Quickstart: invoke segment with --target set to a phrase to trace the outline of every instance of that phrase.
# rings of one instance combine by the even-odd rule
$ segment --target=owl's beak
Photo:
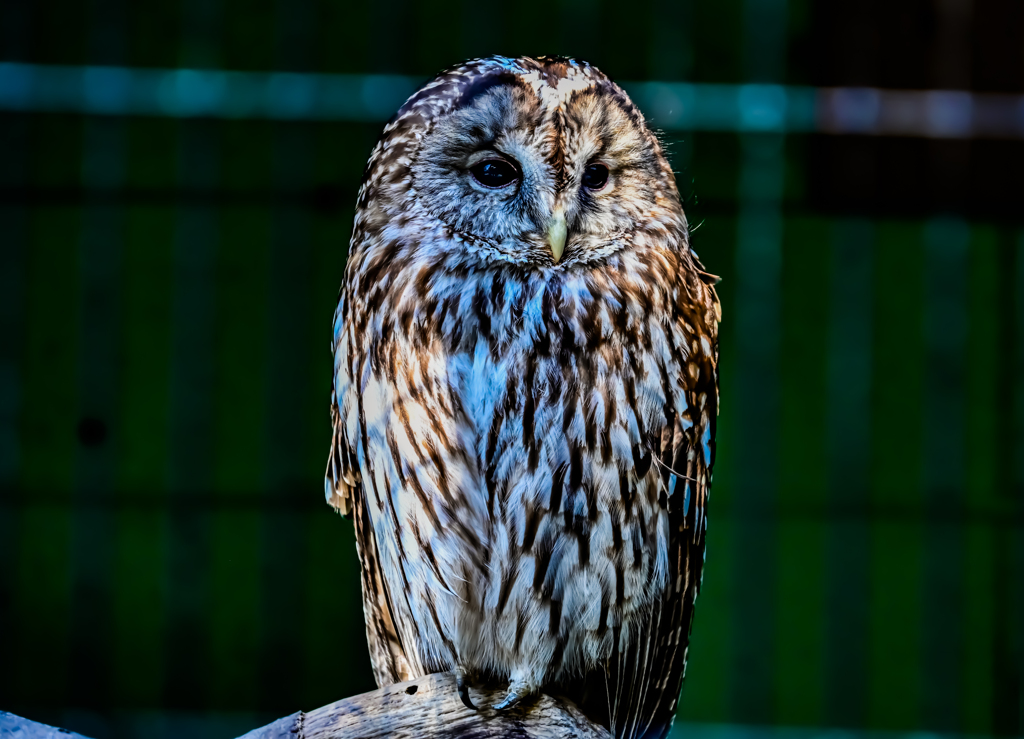
[[[557,264],[560,260],[563,254],[567,235],[567,227],[563,208],[559,205],[555,209],[549,222],[547,232],[547,241],[552,253],[553,261]]]

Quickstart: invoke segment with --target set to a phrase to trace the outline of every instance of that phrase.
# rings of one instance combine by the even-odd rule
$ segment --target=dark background
[[[0,113],[0,707],[98,737],[230,737],[272,718],[371,689],[352,527],[323,504],[322,475],[328,452],[331,318],[344,265],[356,187],[381,123],[106,116],[28,111]],[[1021,735],[1024,731],[1024,536],[1024,138],[996,140],[674,131],[666,135],[700,256],[723,279],[720,454],[711,503],[707,564],[680,713],[682,734],[805,726],[877,731]],[[466,56],[557,53],[585,57],[618,79],[1024,92],[1024,5],[1017,0],[759,0],[497,3],[423,0],[361,5],[328,0],[3,1],[0,10],[0,62],[429,76]]]

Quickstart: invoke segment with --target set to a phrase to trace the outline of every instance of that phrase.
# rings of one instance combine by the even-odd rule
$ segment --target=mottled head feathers
[[[553,216],[564,216],[566,228],[565,251],[556,262],[563,268],[592,261],[619,250],[639,230],[670,239],[685,233],[685,223],[672,173],[656,138],[624,91],[600,71],[585,63],[567,59],[497,58],[472,61],[444,72],[412,96],[388,124],[368,166],[359,205],[375,202],[379,223],[364,225],[381,227],[396,220],[427,231],[438,229],[451,247],[469,260],[501,261],[539,269],[556,265],[547,238]],[[484,187],[473,177],[472,167],[491,156],[509,162],[517,168],[521,177],[511,186],[498,189]],[[599,189],[587,188],[584,176],[588,165],[607,167],[607,183]]]

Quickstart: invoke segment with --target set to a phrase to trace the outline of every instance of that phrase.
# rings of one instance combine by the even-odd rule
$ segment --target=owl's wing
[[[623,739],[666,737],[676,710],[684,674],[695,601],[700,588],[705,549],[706,511],[714,461],[718,400],[717,370],[719,303],[712,285],[718,279],[696,268],[679,288],[674,315],[666,318],[676,350],[671,363],[662,368],[666,398],[673,402],[673,388],[685,395],[686,418],[679,417],[674,409],[684,404],[666,402],[661,417],[661,428],[652,430],[650,445],[654,460],[646,474],[661,476],[661,490],[668,492],[669,533],[669,584],[665,596],[653,608],[651,618],[638,638],[630,639],[625,649],[615,645],[605,681],[610,726],[614,735]]]
[[[355,448],[348,435],[345,411],[355,411],[360,429],[366,426],[361,404],[350,381],[349,369],[352,365],[349,351],[354,345],[345,337],[344,302],[339,305],[335,324],[343,335],[335,337],[335,370],[332,385],[331,415],[333,434],[325,479],[325,495],[328,503],[345,516],[353,519],[361,568],[363,605],[368,645],[376,683],[381,687],[415,678],[409,666],[400,636],[395,626],[391,598],[381,570],[378,546],[365,501]],[[339,399],[344,399],[345,408],[339,407]]]
[[[344,426],[337,402],[336,389],[336,380],[332,385],[331,417],[333,432],[327,468],[325,476],[325,495],[327,502],[343,516],[351,518],[353,510],[353,500],[356,495],[355,491],[360,484],[358,468],[353,466],[353,453],[347,441]]]

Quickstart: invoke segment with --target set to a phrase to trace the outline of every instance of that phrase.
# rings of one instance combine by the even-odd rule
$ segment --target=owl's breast
[[[606,659],[617,636],[633,627],[667,585],[669,531],[663,482],[645,445],[666,402],[656,347],[645,348],[616,339],[600,325],[586,325],[602,308],[552,311],[552,299],[543,295],[525,303],[520,321],[502,336],[478,334],[471,350],[453,359],[462,398],[474,426],[475,450],[483,483],[477,493],[486,512],[488,556],[459,632],[466,648],[486,657],[495,669],[513,668],[527,661],[548,676]]]

